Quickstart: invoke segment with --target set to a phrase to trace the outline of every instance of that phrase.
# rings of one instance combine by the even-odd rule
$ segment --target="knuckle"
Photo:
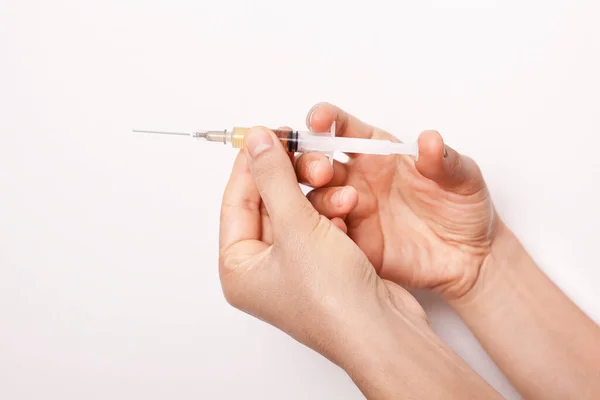
[[[460,173],[463,168],[462,159],[457,153],[456,156],[452,158],[451,159],[448,165],[448,172],[452,175],[456,175]]]
[[[263,203],[259,200],[248,198],[243,198],[236,202],[230,202],[224,201],[221,206],[221,214],[223,214],[227,211],[233,209],[239,209],[254,212],[260,210],[262,204]]]
[[[328,219],[325,216],[317,214],[315,217],[307,221],[309,228],[308,232],[308,236],[318,236],[322,234],[326,234],[328,232],[332,225]]]
[[[474,160],[467,156],[460,155],[456,158],[461,160],[460,161],[453,172],[460,173],[465,177],[460,189],[461,194],[466,195],[473,195],[479,193],[486,193],[486,184],[481,172],[480,168]]]
[[[241,297],[238,290],[232,286],[225,284],[222,280],[222,291],[225,299],[229,305],[237,309],[243,309],[242,304]]]
[[[319,215],[319,214],[311,202],[307,202],[303,201],[299,206],[298,208],[298,212],[297,217],[301,219],[302,220],[312,220],[316,219]]]
[[[219,275],[224,296],[227,302],[232,306],[239,309],[242,303],[240,293],[238,287],[238,278],[234,272],[237,268],[240,262],[229,251],[225,250],[220,253],[219,262]]]
[[[219,273],[224,274],[235,269],[236,264],[237,266],[237,261],[232,255],[228,248],[226,249],[221,249],[219,256]]]
[[[273,259],[271,255],[272,253],[272,245],[270,248],[256,252],[251,248],[235,245],[231,247],[221,250],[219,256],[219,276],[223,293],[226,300],[231,306],[246,312],[251,311],[256,308],[256,302],[257,294],[268,292],[271,283],[269,282],[268,275],[264,275],[264,268],[268,268]]]
[[[465,164],[469,164],[472,169],[474,173],[474,175],[481,176],[483,175],[479,166],[471,157],[467,156],[462,156]]]
[[[228,304],[233,307],[237,309],[238,309],[242,308],[241,303],[239,299],[240,297],[237,291],[234,290],[230,287],[232,286],[222,285],[222,289],[224,297]]]

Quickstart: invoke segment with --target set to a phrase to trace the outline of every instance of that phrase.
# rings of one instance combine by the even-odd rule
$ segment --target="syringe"
[[[335,152],[371,154],[385,155],[396,154],[405,154],[418,157],[418,143],[408,144],[393,142],[389,140],[343,137],[335,137],[335,122],[329,132],[317,133],[306,131],[301,131],[274,129],[273,131],[282,143],[285,149],[290,152],[322,152],[331,155]],[[234,127],[231,131],[225,130],[221,131],[211,130],[197,131],[188,133],[141,130],[134,130],[134,132],[163,134],[191,136],[213,142],[220,142],[240,149],[244,147],[244,138],[248,133],[250,128]]]

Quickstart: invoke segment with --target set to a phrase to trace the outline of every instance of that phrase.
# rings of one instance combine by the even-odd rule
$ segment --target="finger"
[[[418,138],[419,153],[419,157],[415,164],[418,171],[427,178],[434,181],[444,188],[456,193],[465,194],[474,193],[482,189],[485,185],[482,175],[478,166],[473,160],[460,154],[450,147],[445,145],[441,136],[437,131],[423,131]]]
[[[325,132],[329,130],[333,122],[336,122],[336,136],[354,137],[361,138],[371,138],[373,134],[373,127],[361,121],[357,118],[349,114],[338,107],[328,103],[318,103],[308,112],[306,123],[308,128],[314,132]]]
[[[345,233],[347,233],[347,226],[343,219],[336,217],[337,218],[333,218],[330,220],[332,223],[334,225],[339,229]]]
[[[346,186],[344,187],[333,187],[316,189],[310,192],[307,197],[315,209],[321,214],[329,218],[340,217],[344,217],[353,210],[355,209],[358,204],[358,192],[351,186]]]
[[[261,199],[258,190],[255,185],[244,155],[241,151],[236,158],[229,181],[224,192],[222,203],[220,221],[220,249],[226,249],[238,242],[243,240],[254,239],[260,239],[261,235],[261,216],[260,211]]]
[[[314,210],[300,189],[293,167],[283,146],[279,145],[279,141],[273,132],[263,127],[253,127],[245,137],[245,152],[252,176],[273,224],[273,230],[286,229],[290,222],[297,226],[299,222],[310,223],[312,217],[318,218],[318,214]]]
[[[331,164],[327,156],[321,153],[315,152],[298,155],[295,160],[294,166],[298,180],[302,183],[313,187],[334,186],[343,186],[347,181],[348,174],[347,165],[336,160]]]

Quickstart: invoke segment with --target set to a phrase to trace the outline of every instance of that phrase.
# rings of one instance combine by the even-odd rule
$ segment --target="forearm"
[[[365,329],[353,339],[355,343],[354,350],[347,353],[341,361],[341,365],[368,399],[447,399],[452,398],[487,399],[502,398],[499,394],[490,386],[428,328],[424,329],[409,322],[390,317],[383,325],[373,329]]]
[[[551,399],[580,398],[600,398],[600,328],[568,299],[539,269],[510,230],[501,223],[498,235],[492,246],[492,250],[481,270],[477,283],[467,295],[451,303],[501,369],[526,398]]]

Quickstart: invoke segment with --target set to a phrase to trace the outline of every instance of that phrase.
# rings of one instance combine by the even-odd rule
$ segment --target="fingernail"
[[[342,189],[337,191],[333,194],[332,198],[332,202],[338,207],[343,205],[343,199],[346,188],[344,188]]]
[[[312,181],[314,177],[317,167],[320,162],[320,160],[313,160],[315,161],[311,161],[308,165],[308,178]]]
[[[307,116],[306,123],[307,126],[310,131],[312,131],[312,120],[314,112],[319,105],[321,103],[317,104],[311,108]]]
[[[273,142],[270,134],[263,128],[253,127],[249,131],[245,138],[245,147],[252,158],[257,156],[272,147],[273,147]]]

